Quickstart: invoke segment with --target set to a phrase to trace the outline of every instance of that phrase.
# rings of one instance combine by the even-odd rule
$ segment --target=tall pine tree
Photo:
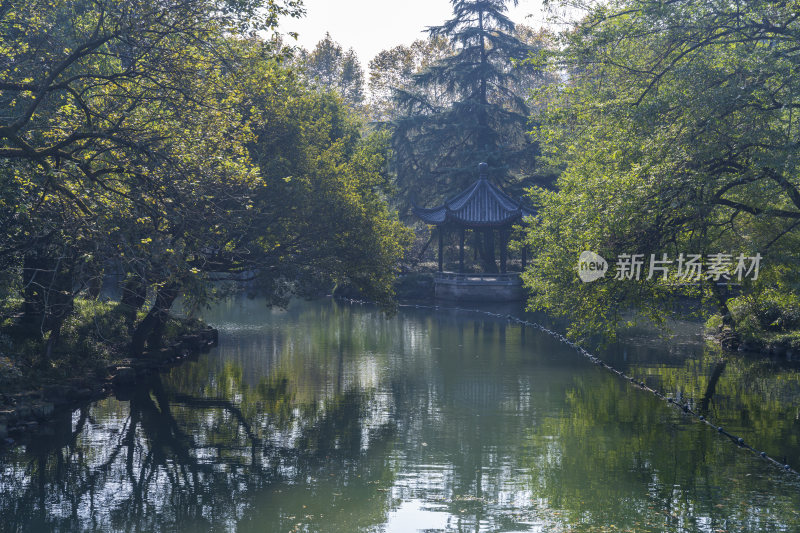
[[[398,88],[395,92],[395,101],[401,116],[394,121],[393,145],[398,183],[406,198],[426,203],[457,191],[476,178],[477,164],[482,161],[488,162],[490,178],[503,182],[516,181],[532,172],[536,148],[525,135],[528,113],[524,94],[519,94],[515,88],[531,85],[526,81],[541,75],[529,66],[515,67],[516,61],[526,58],[533,48],[515,36],[515,24],[506,16],[507,0],[452,0],[454,16],[442,25],[428,28],[432,37],[443,37],[449,40],[455,52],[414,76],[412,88]],[[434,102],[429,97],[431,87],[444,88],[448,97]]]

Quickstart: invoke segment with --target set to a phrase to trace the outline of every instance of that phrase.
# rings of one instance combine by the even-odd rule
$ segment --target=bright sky
[[[282,22],[280,30],[284,32],[294,31],[299,33],[298,44],[310,50],[328,32],[345,50],[352,47],[357,54],[364,69],[367,69],[369,61],[380,51],[402,44],[409,44],[416,39],[426,37],[424,30],[429,26],[439,25],[452,16],[450,0],[304,0],[307,16],[299,20],[287,19]],[[518,6],[509,8],[508,14],[513,21],[537,28],[545,25],[545,16],[542,11],[541,0],[520,0]]]

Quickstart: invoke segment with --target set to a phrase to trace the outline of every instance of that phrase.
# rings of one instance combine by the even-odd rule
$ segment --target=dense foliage
[[[447,88],[432,84],[423,88],[414,85],[414,76],[420,73],[442,59],[454,55],[454,51],[448,40],[443,37],[430,37],[426,39],[419,39],[408,45],[399,45],[380,52],[369,62],[369,111],[371,119],[380,122],[388,122],[401,117],[401,112],[394,99],[395,93],[399,91],[425,91],[425,100],[437,106],[444,106],[447,101]]]
[[[265,41],[256,36],[274,30],[279,16],[300,14],[300,2],[232,2],[217,0],[149,2],[123,1],[14,0],[0,4],[0,220],[0,256],[5,284],[1,296],[12,325],[41,340],[45,362],[58,346],[63,325],[74,311],[76,298],[97,298],[103,278],[111,273],[124,281],[121,306],[131,328],[133,353],[158,344],[171,303],[182,294],[197,305],[208,298],[212,280],[233,279],[257,282],[282,301],[289,294],[316,284],[349,283],[384,303],[389,300],[395,267],[406,233],[385,203],[387,140],[384,135],[361,136],[359,123],[340,98],[311,89],[293,70],[279,40]]]
[[[526,135],[528,112],[526,89],[537,76],[537,69],[528,65],[516,65],[535,49],[517,36],[514,23],[506,16],[506,0],[453,0],[453,18],[429,30],[434,46],[442,38],[448,42],[453,52],[425,65],[424,69],[412,75],[412,83],[394,86],[394,102],[398,110],[392,121],[396,172],[400,191],[410,200],[427,201],[449,195],[461,189],[476,178],[476,167],[481,162],[488,162],[492,179],[513,181],[532,175],[537,148]],[[394,50],[395,54],[402,56],[404,50]],[[438,48],[429,46],[434,54]]]
[[[340,95],[350,106],[356,108],[360,107],[364,100],[364,73],[357,56],[352,48],[346,51],[326,33],[325,37],[309,52],[302,49],[298,57],[298,64],[310,82],[325,91],[333,91]]]
[[[788,2],[765,0],[751,2],[623,0],[594,5],[574,29],[564,34],[563,53],[553,56],[553,66],[562,74],[563,84],[538,95],[538,103],[546,108],[534,133],[545,148],[551,166],[561,172],[557,192],[534,191],[540,211],[526,238],[537,258],[525,279],[533,294],[530,306],[573,318],[573,334],[610,333],[632,307],[659,321],[675,296],[705,294],[719,315],[719,326],[732,329],[745,311],[742,301],[772,290],[796,293],[800,207],[797,150],[798,66],[800,34],[797,11]],[[646,263],[641,281],[613,280],[613,272],[598,282],[582,283],[575,274],[579,255],[584,250],[596,251],[613,265],[620,253],[677,259],[680,254],[732,254],[734,269],[737,255],[762,256],[759,279],[751,275],[736,289],[738,300],[707,276],[699,282],[686,283],[672,275],[647,280]]]

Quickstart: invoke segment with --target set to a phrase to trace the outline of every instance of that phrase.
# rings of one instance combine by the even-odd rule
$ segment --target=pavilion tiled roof
[[[413,212],[426,223],[436,225],[452,223],[469,227],[492,227],[505,226],[520,221],[524,216],[534,215],[533,211],[526,208],[518,201],[513,199],[488,180],[486,176],[486,164],[481,162],[479,179],[463,191],[445,201],[442,205],[431,208],[414,207]]]

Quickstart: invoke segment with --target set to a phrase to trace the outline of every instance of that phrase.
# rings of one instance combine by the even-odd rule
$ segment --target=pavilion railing
[[[520,272],[494,273],[468,273],[446,272],[438,272],[434,275],[436,280],[448,280],[470,282],[468,281],[481,282],[487,282],[491,281],[502,282],[517,282],[520,278]]]

